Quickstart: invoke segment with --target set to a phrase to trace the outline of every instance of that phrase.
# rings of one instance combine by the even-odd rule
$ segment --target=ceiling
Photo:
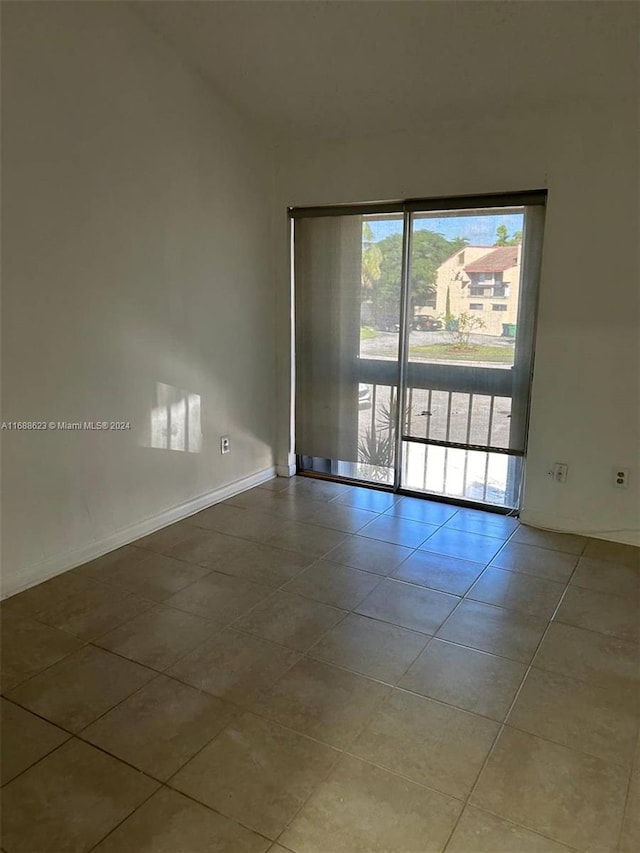
[[[432,0],[372,2],[365,0],[280,0],[209,2],[134,2],[135,11],[171,43],[186,62],[202,74],[214,90],[248,118],[276,137],[325,138],[359,135],[404,129],[433,120],[489,117],[575,102],[595,103],[638,93],[638,22],[640,5],[634,2],[464,2],[460,0]]]

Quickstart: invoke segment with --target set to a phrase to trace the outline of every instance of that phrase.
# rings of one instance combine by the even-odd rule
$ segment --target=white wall
[[[273,170],[271,154],[253,129],[244,126],[138,17],[118,3],[3,3],[3,421],[131,421],[130,432],[3,432],[3,594],[9,594],[132,538],[168,509],[180,513],[190,501],[273,466],[275,366],[270,220]],[[158,381],[201,396],[202,447],[199,453],[150,447],[150,418]],[[231,436],[232,453],[219,456],[219,435]]]
[[[430,124],[417,131],[318,144],[294,143],[280,152],[277,182],[282,242],[285,238],[285,206],[314,205],[548,188],[549,192],[540,298],[526,487],[522,517],[526,522],[551,529],[580,532],[607,539],[640,544],[639,435],[638,198],[637,102],[612,102],[605,108],[600,104],[568,104],[561,110],[497,119]],[[279,459],[284,465],[289,449],[289,413],[282,406],[279,424]],[[279,376],[281,400],[287,401],[289,361],[287,341],[281,347]],[[611,486],[614,465],[632,468],[629,489],[620,491]],[[563,485],[553,483],[546,473],[553,461],[569,464],[569,480]],[[285,252],[280,257],[281,304],[285,307],[288,296]],[[287,330],[284,307],[282,337]]]

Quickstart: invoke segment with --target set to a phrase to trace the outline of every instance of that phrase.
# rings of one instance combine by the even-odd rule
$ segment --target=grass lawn
[[[514,351],[512,347],[502,346],[480,345],[469,350],[465,351],[456,350],[451,344],[432,344],[434,345],[411,346],[409,350],[410,357],[427,359],[435,361],[440,360],[449,361],[453,360],[460,361],[477,361],[513,364]]]
[[[372,339],[378,337],[379,333],[370,327],[366,326],[362,326],[360,330],[360,341]]]

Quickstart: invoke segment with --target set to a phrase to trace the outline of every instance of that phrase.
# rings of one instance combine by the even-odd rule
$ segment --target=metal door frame
[[[405,441],[437,446],[501,453],[514,457],[523,457],[523,474],[526,455],[537,314],[538,285],[541,262],[542,241],[547,189],[503,193],[416,199],[393,202],[288,208],[289,219],[348,215],[395,214],[403,216],[403,234],[400,297],[400,326],[397,363],[361,360],[361,381],[398,386],[395,420],[395,451],[393,484],[372,483],[333,474],[329,471],[321,473],[301,470],[298,456],[298,473],[308,476],[342,481],[380,490],[427,498],[461,506],[475,507],[502,514],[515,512],[513,508],[435,493],[407,489],[401,484]],[[441,441],[410,436],[405,432],[406,398],[412,369],[409,360],[411,256],[414,214],[478,210],[486,214],[510,207],[525,209],[517,326],[526,330],[521,336],[516,335],[513,370],[527,369],[526,381],[527,395],[511,424],[512,435],[516,428],[524,430],[524,445],[522,451]],[[532,312],[532,322],[527,325],[519,322],[525,311]],[[440,365],[428,365],[429,373],[437,379]],[[495,368],[472,368],[467,370],[469,378],[476,372]],[[434,381],[430,378],[428,387],[433,388]],[[504,394],[513,400],[511,393]]]

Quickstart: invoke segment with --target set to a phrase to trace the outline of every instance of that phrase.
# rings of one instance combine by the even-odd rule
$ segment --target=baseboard
[[[276,468],[276,473],[278,477],[283,477],[290,478],[295,476],[297,470],[295,464],[291,464],[287,465],[278,465]]]
[[[523,509],[520,514],[520,521],[524,524],[537,528],[554,532],[575,534],[640,547],[640,529],[596,529],[588,527],[577,519],[559,516],[554,516],[552,520],[546,513],[531,511]]]
[[[270,467],[196,497],[113,533],[99,540],[77,549],[50,558],[21,572],[20,583],[6,588],[4,582],[1,598],[6,598],[99,557],[115,549],[131,543],[164,527],[188,517],[206,508],[236,495],[246,490],[259,485],[276,476],[276,468]]]

